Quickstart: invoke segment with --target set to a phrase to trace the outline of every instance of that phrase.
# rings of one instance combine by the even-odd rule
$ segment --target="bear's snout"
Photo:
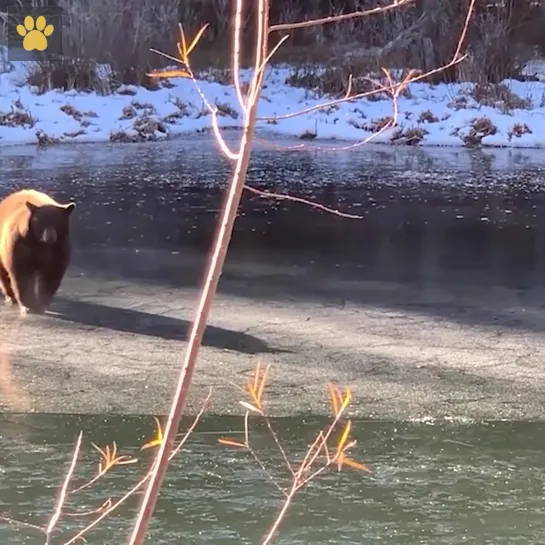
[[[41,241],[47,244],[52,244],[56,242],[57,240],[57,235],[56,230],[52,227],[48,227],[43,230]]]

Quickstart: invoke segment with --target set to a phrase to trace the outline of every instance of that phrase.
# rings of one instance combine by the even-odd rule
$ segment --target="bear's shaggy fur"
[[[46,194],[35,190],[23,190],[10,194],[0,202],[0,291],[4,294],[6,304],[18,304],[22,315],[29,311],[41,313],[49,306],[60,285],[70,259],[69,227],[71,214],[76,206],[74,202],[62,205]]]

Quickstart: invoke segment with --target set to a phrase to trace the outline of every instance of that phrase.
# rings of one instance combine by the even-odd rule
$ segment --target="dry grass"
[[[498,108],[503,113],[508,113],[518,109],[529,109],[533,106],[531,100],[527,98],[522,98],[508,88],[505,84],[477,83],[472,90],[470,94],[473,99],[481,105]]]
[[[116,131],[111,133],[109,138],[110,142],[115,143],[134,143],[138,141],[137,137],[129,134],[124,131]]]
[[[131,101],[131,103],[134,109],[145,116],[149,116],[156,115],[156,110],[154,106],[150,103],[141,103],[136,100]]]
[[[81,122],[83,118],[83,114],[76,109],[76,108],[69,104],[66,104],[62,106],[61,105],[60,110],[66,114],[72,117],[77,121]]]
[[[465,109],[469,107],[468,101],[468,97],[462,94],[459,94],[456,96],[447,104],[448,108],[452,109],[456,111],[460,110],[461,109]]]
[[[129,85],[123,84],[116,89],[116,94],[126,96],[132,96],[136,95],[137,91],[137,88],[133,85]]]
[[[458,66],[457,80],[462,81],[469,81],[484,84],[498,84],[504,79],[520,77],[524,64],[531,59],[534,53],[534,49],[527,41],[525,33],[524,15],[513,10],[505,9],[490,9],[479,12],[474,20],[475,33],[474,46],[470,48],[470,56]],[[539,27],[539,17],[534,19]],[[517,31],[522,33],[517,35]]]
[[[311,131],[307,129],[297,137],[301,140],[314,140],[317,136],[317,131]]]
[[[220,102],[219,103],[216,99],[215,103],[218,113],[218,115],[225,117],[229,117],[235,120],[239,118],[239,115],[237,111],[232,108],[229,104]]]
[[[132,105],[127,105],[123,108],[121,116],[119,118],[120,120],[124,120],[131,119],[137,116],[137,112],[134,106]]]
[[[168,136],[169,132],[165,121],[157,119],[153,116],[144,114],[135,118],[132,126],[132,130],[128,131],[118,131],[110,133],[110,141],[114,143],[132,143],[162,140]]]
[[[312,92],[315,97],[321,98],[327,95],[338,97],[345,95],[349,89],[355,94],[371,92],[379,88],[384,76],[376,71],[376,63],[346,63],[339,65],[334,64],[323,68],[312,66],[298,67],[293,69],[285,80],[285,84],[292,87],[304,88]],[[376,92],[368,96],[368,100],[374,101],[390,99],[389,94],[382,92]]]
[[[164,62],[150,52],[150,48],[161,48],[172,53],[177,31],[179,0],[71,0],[59,0],[58,5],[63,11],[63,58],[54,62],[37,62],[27,77],[29,83],[36,86],[41,93],[51,89],[71,89],[90,90],[105,94],[110,93],[122,83],[140,84],[152,89],[161,87],[161,82],[150,78],[146,75],[151,69],[164,66]],[[100,67],[104,65],[111,67],[111,73],[101,73]],[[33,0],[32,4],[39,4],[39,0]]]
[[[532,132],[528,125],[524,123],[515,123],[510,130],[508,134],[509,139],[510,141],[513,137],[520,138],[522,135],[527,134],[532,134]]]
[[[53,137],[49,135],[42,130],[37,130],[36,132],[37,144],[40,147],[48,147],[52,145],[56,144],[59,142],[59,138]]]
[[[177,111],[166,116],[161,120],[165,123],[172,124],[176,124],[179,120],[191,115],[190,111],[189,106],[178,97],[175,97],[171,102],[177,107]]]
[[[377,133],[383,130],[388,125],[393,123],[393,117],[389,116],[384,117],[372,120],[369,122],[364,124],[362,128],[366,131],[373,133]]]
[[[419,127],[415,127],[413,128],[403,129],[399,128],[395,131],[391,138],[391,142],[396,144],[411,145],[416,145],[423,140],[428,133],[426,129]]]
[[[422,111],[420,115],[419,114],[418,122],[421,123],[435,123],[439,121],[439,119],[428,109],[429,110]]]
[[[66,57],[59,61],[52,62],[48,61],[41,61],[33,63],[26,76],[26,83],[34,88],[41,94],[55,89],[70,90],[93,91],[104,96],[112,92],[112,81],[109,75],[103,68],[93,61],[77,60]]]
[[[71,132],[65,132],[64,135],[65,137],[70,138],[76,138],[76,137],[87,133],[86,132],[84,129],[79,129],[79,130]]]
[[[73,57],[92,61],[96,63],[105,63],[111,66],[113,83],[141,84],[156,87],[156,82],[152,82],[146,75],[149,70],[164,64],[150,52],[150,48],[163,48],[171,53],[177,31],[179,1],[175,0],[94,0],[90,2],[82,0],[59,0],[59,4],[63,11],[65,22],[63,29],[63,49]]]
[[[165,124],[161,121],[153,117],[145,115],[135,120],[133,127],[137,132],[141,141],[154,141],[158,139],[157,133],[168,135],[168,130]]]
[[[36,121],[30,113],[22,108],[19,104],[13,103],[9,112],[4,112],[0,111],[0,126],[13,127],[19,126],[26,127],[32,127],[35,125]]]
[[[466,146],[469,147],[475,147],[481,145],[482,141],[484,137],[496,134],[497,128],[488,117],[483,117],[479,118],[476,118],[471,121],[471,128],[469,134],[465,135],[463,139]]]

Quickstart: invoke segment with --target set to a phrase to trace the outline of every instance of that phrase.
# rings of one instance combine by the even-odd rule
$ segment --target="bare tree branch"
[[[330,16],[302,22],[271,25],[269,28],[269,33],[280,31],[284,31],[315,26],[317,26],[344,21],[351,19],[367,17],[374,14],[383,13],[396,9],[398,9],[406,5],[413,3],[416,0],[393,0],[391,4],[376,7],[368,10],[351,12],[350,13]]]
[[[335,209],[327,207],[319,203],[315,203],[306,199],[283,194],[260,190],[246,184],[244,188],[248,191],[266,199],[285,200],[301,203],[309,206],[329,213],[335,215],[350,219],[363,219],[363,216],[345,213]]]
[[[46,538],[45,545],[50,545],[52,536],[55,527],[61,515],[63,506],[65,502],[68,492],[68,487],[75,469],[81,445],[83,434],[83,432],[80,432],[76,444],[70,466],[63,483],[58,501],[54,512],[45,530]]]

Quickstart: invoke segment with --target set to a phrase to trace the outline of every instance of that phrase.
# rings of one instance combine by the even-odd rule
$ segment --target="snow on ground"
[[[211,118],[193,82],[182,78],[170,79],[170,86],[153,91],[138,87],[124,86],[112,95],[102,96],[95,93],[52,91],[41,95],[24,83],[28,63],[18,62],[12,72],[0,74],[0,145],[35,143],[45,137],[64,142],[132,141],[173,137],[180,134],[209,130]],[[472,96],[473,84],[432,85],[417,82],[410,85],[407,93],[399,99],[398,126],[377,136],[372,142],[440,146],[481,146],[539,148],[545,145],[545,81],[521,82],[508,79],[503,83],[512,94],[478,102]],[[385,96],[379,100],[361,99],[286,119],[258,121],[258,129],[286,136],[332,140],[355,141],[370,138],[393,113],[391,100]],[[327,98],[317,96],[307,89],[288,86],[285,79],[293,72],[288,68],[274,68],[268,72],[258,112],[260,117],[274,117],[292,113],[326,102]],[[200,85],[208,100],[218,106],[220,126],[227,128],[241,127],[242,117],[233,86],[202,80]],[[242,71],[242,80],[248,81],[249,73]],[[542,65],[535,65],[534,71],[542,72]]]

